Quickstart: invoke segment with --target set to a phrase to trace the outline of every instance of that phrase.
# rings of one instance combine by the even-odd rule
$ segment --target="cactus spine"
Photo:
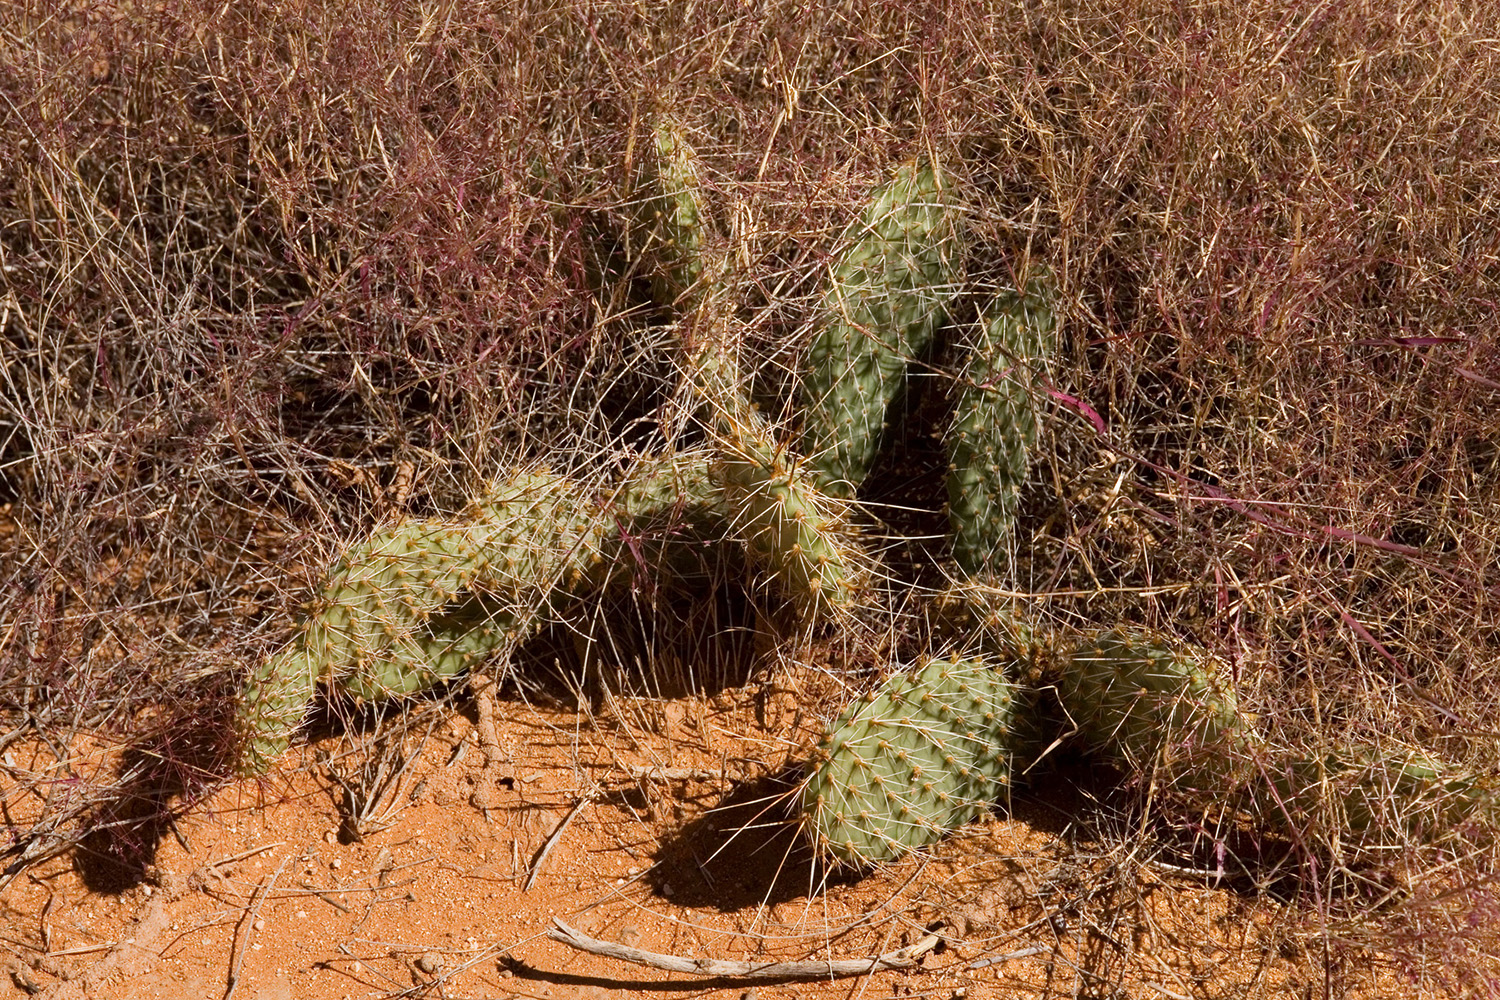
[[[811,347],[803,380],[804,446],[820,488],[837,496],[852,497],[875,459],[888,407],[903,386],[908,361],[924,349],[943,320],[946,304],[956,289],[957,234],[952,209],[931,163],[912,163],[901,167],[890,181],[877,190],[858,221],[846,232],[846,248],[831,268],[831,284],[822,301],[822,327]]]
[[[801,790],[802,823],[822,855],[839,864],[861,866],[887,861],[928,845],[984,811],[1007,789],[1009,778],[1008,740],[1016,698],[1012,684],[987,661],[955,658],[930,660],[912,676],[894,676],[875,692],[849,705],[815,752],[813,768]]]
[[[949,511],[955,557],[962,571],[971,575],[996,574],[1005,568],[1020,489],[1024,482],[1038,426],[1029,372],[1053,353],[1054,320],[1050,282],[1045,276],[1035,278],[1024,292],[1003,294],[973,332],[953,427],[949,435],[950,473],[948,481]]]

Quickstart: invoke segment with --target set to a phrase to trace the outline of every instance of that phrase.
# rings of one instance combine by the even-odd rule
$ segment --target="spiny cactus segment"
[[[846,247],[831,267],[831,282],[823,299],[821,328],[809,351],[802,389],[804,422],[803,445],[822,491],[851,498],[874,462],[889,406],[904,385],[908,361],[925,349],[946,315],[945,306],[957,290],[958,240],[954,212],[932,163],[909,163],[875,193],[859,220],[846,233]]]
[[[955,559],[965,573],[997,575],[1006,569],[1019,492],[1027,474],[1030,450],[1037,438],[1037,409],[1030,375],[1055,351],[1052,283],[1045,275],[1037,275],[1024,292],[1006,292],[972,330],[953,426],[949,435],[950,473],[948,481],[949,509]]]
[[[681,123],[664,116],[653,124],[650,186],[656,189],[644,203],[646,214],[646,229],[650,236],[648,246],[659,256],[659,264],[653,275],[653,295],[663,305],[680,304],[701,288],[704,275],[704,261],[702,253],[702,220],[704,215],[697,157],[687,140]]]
[[[1253,735],[1253,721],[1239,711],[1234,687],[1217,671],[1157,636],[1119,628],[1085,640],[1063,668],[1057,694],[1083,745],[1121,769],[1148,770],[1158,766],[1186,778],[1209,774],[1222,780],[1231,757],[1222,751],[1245,744]]]
[[[1497,791],[1493,781],[1486,781],[1416,748],[1391,746],[1353,752],[1334,753],[1284,763],[1270,774],[1271,792],[1263,796],[1262,811],[1273,806],[1272,819],[1287,822],[1293,829],[1304,829],[1322,819],[1360,841],[1379,831],[1401,830],[1415,835],[1456,828],[1473,819],[1497,820]]]
[[[575,578],[592,564],[604,532],[572,481],[543,471],[517,475],[472,507],[463,518],[445,521],[414,520],[385,530],[351,549],[334,568],[299,639],[254,671],[240,701],[240,728],[246,737],[245,768],[258,772],[283,753],[305,711],[317,681],[326,680],[351,697],[372,701],[422,690],[450,677],[505,642],[515,640],[536,616],[536,606],[568,569]],[[481,594],[496,604],[487,622],[453,636],[433,627],[433,619]]]
[[[1016,695],[1014,686],[997,668],[982,659],[932,659],[911,676],[893,676],[878,690],[851,704],[818,746],[811,770],[800,792],[803,827],[823,855],[836,863],[857,867],[888,861],[928,845],[989,808],[1007,789],[1010,771],[1009,745]]]
[[[697,307],[691,342],[684,344],[686,378],[696,396],[720,456],[712,471],[723,498],[724,512],[757,561],[766,567],[805,613],[818,619],[853,606],[861,581],[860,558],[841,505],[820,494],[802,464],[777,441],[771,424],[749,402],[737,353],[744,339],[738,324],[727,312],[728,291],[718,284],[723,269],[703,262],[703,213],[694,156],[679,125],[664,117],[654,128],[658,203],[668,207],[659,223],[672,262],[661,270],[658,302],[681,304],[687,292]]]

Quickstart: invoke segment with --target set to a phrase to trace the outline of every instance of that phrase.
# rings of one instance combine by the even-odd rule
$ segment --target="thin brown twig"
[[[529,874],[523,888],[523,892],[531,890],[549,854],[578,813],[593,800],[592,796],[586,795],[579,799],[560,822],[533,858]]]
[[[885,970],[910,967],[939,943],[940,935],[930,934],[912,945],[871,958],[837,960],[833,959],[780,962],[757,962],[691,958],[647,951],[588,937],[554,916],[552,928],[546,932],[549,938],[586,952],[663,970],[719,978],[778,979],[794,979],[859,976]]]

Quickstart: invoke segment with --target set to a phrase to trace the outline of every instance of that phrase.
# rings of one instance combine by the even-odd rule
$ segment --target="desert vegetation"
[[[564,768],[594,783],[642,780],[613,748],[671,747],[685,706],[724,703],[749,751],[722,763],[706,816],[793,832],[779,861],[806,901],[880,886],[884,864],[930,865],[961,889],[1012,877],[967,820],[1053,815],[1048,847],[1090,857],[1096,882],[1036,935],[1098,940],[1031,985],[1038,996],[1162,993],[1126,967],[1114,899],[1142,899],[1141,871],[1169,872],[1230,899],[1242,929],[1274,910],[1310,996],[1370,992],[1372,967],[1416,993],[1494,993],[1500,642],[1500,48],[1500,22],[1483,5],[1269,2],[696,4],[119,0],[57,5],[22,1],[0,11],[0,799],[0,901],[65,873],[84,891],[119,895],[161,883],[157,853],[230,789],[274,808],[299,781],[339,791],[346,840],[378,836],[398,823],[389,781],[444,720],[473,721],[485,762],[464,812],[502,809],[496,774],[508,720],[546,716]],[[678,805],[645,810],[661,873],[710,822]],[[948,773],[869,823],[861,773],[894,782],[909,760]],[[1179,982],[1172,995],[1278,990],[1251,973]],[[791,896],[768,884],[735,890],[746,913]],[[28,978],[48,943],[4,939]],[[882,907],[915,932],[924,922],[893,887]],[[526,891],[552,850],[591,791],[540,846]],[[796,723],[773,724],[764,706],[791,689]],[[969,944],[968,970],[1018,946]]]

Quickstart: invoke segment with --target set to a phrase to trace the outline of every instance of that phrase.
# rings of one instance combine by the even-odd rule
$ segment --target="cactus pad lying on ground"
[[[1121,769],[1146,770],[1159,766],[1182,778],[1227,780],[1231,757],[1222,752],[1253,738],[1253,722],[1239,711],[1233,686],[1213,668],[1150,634],[1120,629],[1085,639],[1062,668],[1057,694],[1084,746]]]
[[[1010,771],[1009,739],[1016,697],[1015,688],[998,669],[981,659],[932,659],[913,675],[892,677],[879,690],[851,704],[818,747],[810,773],[801,791],[802,823],[822,854],[841,864],[861,866],[890,860],[927,845],[984,811],[1006,791]]]
[[[381,531],[348,551],[331,572],[314,612],[298,639],[251,671],[238,705],[238,727],[244,739],[242,770],[260,773],[285,751],[321,680],[341,694],[371,702],[416,693],[453,677],[496,652],[530,637],[559,612],[548,605],[571,592],[631,578],[630,539],[663,517],[705,519],[739,530],[751,552],[761,558],[798,604],[815,612],[846,604],[852,594],[854,561],[835,530],[835,521],[789,481],[748,479],[727,496],[714,460],[701,451],[639,461],[609,495],[594,496],[575,480],[543,472],[519,473],[454,519],[409,521]]]
[[[573,482],[542,471],[518,474],[471,508],[463,518],[445,521],[413,520],[382,531],[349,551],[333,569],[301,637],[253,671],[240,700],[239,727],[245,738],[244,768],[263,771],[285,748],[305,713],[317,681],[326,679],[351,696],[372,701],[421,690],[449,677],[532,625],[539,603],[568,569],[577,575],[592,565],[604,532]],[[495,602],[488,623],[456,635],[433,631],[432,619],[478,595]]]

